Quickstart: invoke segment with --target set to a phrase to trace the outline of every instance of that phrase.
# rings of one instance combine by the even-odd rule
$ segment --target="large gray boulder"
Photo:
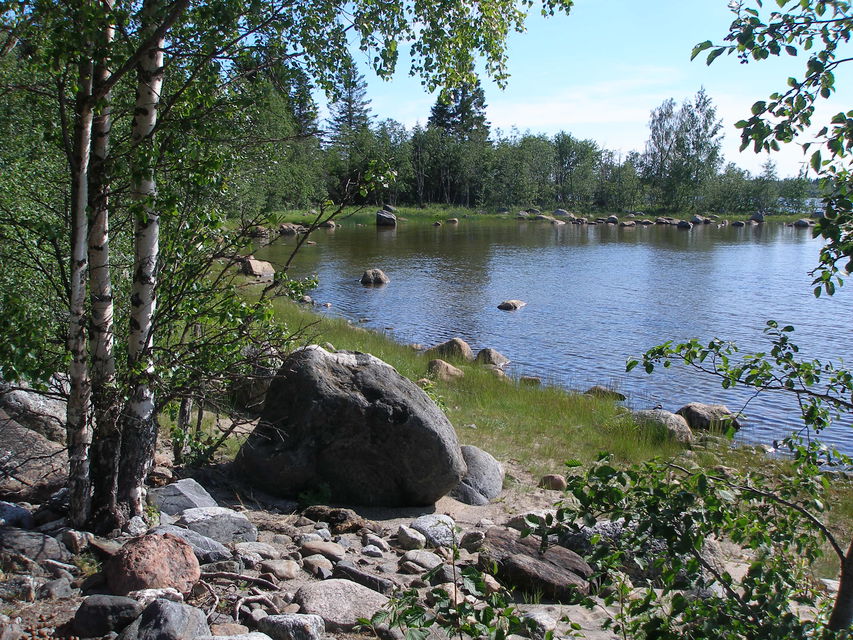
[[[162,487],[149,490],[148,500],[162,512],[171,515],[177,515],[189,508],[206,507],[214,507],[219,505],[198,482],[191,478],[186,478]]]
[[[282,615],[272,615],[261,619],[258,624],[259,629],[274,640],[322,640],[325,632],[325,623],[320,616],[312,614],[284,614]]]
[[[676,413],[684,418],[691,429],[695,430],[726,429],[731,426],[737,431],[741,425],[738,419],[738,415],[734,414],[724,405],[693,402],[681,407]]]
[[[666,430],[674,440],[687,444],[693,442],[694,438],[691,430],[686,420],[683,416],[661,409],[653,409],[649,410],[642,410],[633,412],[633,419],[639,426],[644,427],[661,428]]]
[[[502,465],[490,454],[474,446],[466,445],[461,447],[468,471],[458,486],[452,490],[449,495],[457,500],[466,504],[481,506],[487,504],[499,495],[503,487],[504,471]]]
[[[228,508],[215,506],[217,507],[200,507],[187,509],[183,511],[177,524],[194,531],[223,544],[234,542],[252,542],[257,541],[258,533],[257,529],[248,519],[245,515]]]
[[[376,213],[376,226],[383,226],[392,227],[396,226],[397,222],[396,216],[392,213],[388,211],[382,210],[378,210]]]
[[[29,510],[16,504],[4,501],[0,501],[0,526],[16,527],[23,529],[31,529],[33,526],[33,517]]]
[[[47,395],[28,389],[12,389],[4,384],[0,388],[0,408],[6,412],[8,416],[23,426],[36,432],[53,442],[65,443],[66,401],[51,395]]]
[[[16,501],[41,502],[66,485],[68,465],[68,457],[63,445],[49,440],[38,433],[19,424],[0,409],[0,498],[7,498]]]
[[[560,602],[568,602],[577,596],[577,592],[587,593],[589,589],[589,580],[593,575],[593,570],[578,554],[563,547],[554,545],[541,554],[539,541],[531,537],[522,538],[516,530],[493,527],[488,529],[479,552],[478,562],[481,569],[488,570],[497,569],[496,577],[510,585],[530,592],[539,591],[547,598]]]
[[[270,388],[261,422],[238,453],[236,464],[239,470],[264,490],[278,495],[293,496],[323,486],[329,488],[333,501],[367,505],[411,506],[432,504],[458,484],[466,469],[453,426],[425,392],[386,363],[368,354],[340,352],[332,354],[316,345],[299,350],[286,360]]]
[[[365,271],[362,276],[360,281],[362,285],[369,286],[374,286],[387,284],[390,282],[390,278],[380,269],[376,268],[372,268]]]
[[[300,588],[294,596],[294,602],[299,605],[301,613],[320,616],[325,624],[325,629],[330,632],[351,630],[357,625],[360,618],[369,619],[389,601],[387,597],[360,584],[344,579],[329,579],[321,582],[310,583]]]
[[[144,607],[134,599],[122,596],[104,595],[99,594],[87,597],[81,604],[74,616],[72,625],[76,636],[86,638],[104,636],[114,631],[119,632],[141,615]]]
[[[38,562],[49,560],[64,562],[69,562],[72,556],[68,549],[60,542],[54,538],[35,531],[27,531],[10,527],[1,527],[0,532],[0,557],[8,555],[19,555]]]
[[[142,612],[141,616],[132,623],[118,636],[118,640],[193,640],[201,636],[210,635],[210,629],[207,622],[205,613],[197,608],[163,599],[156,599]]]

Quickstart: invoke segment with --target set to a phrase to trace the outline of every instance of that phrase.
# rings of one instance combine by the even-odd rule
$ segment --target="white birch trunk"
[[[116,376],[113,321],[114,307],[110,268],[109,201],[110,184],[106,164],[109,153],[111,125],[111,96],[108,90],[100,101],[93,120],[92,147],[89,176],[89,200],[90,218],[89,245],[91,320],[90,331],[90,352],[94,425],[93,442],[91,450],[92,520],[99,529],[112,530],[116,523],[117,475],[120,450],[120,434],[118,428],[118,398],[115,390]],[[100,56],[95,65],[93,90],[96,94],[111,79],[105,58],[107,51],[114,38],[114,27],[108,24],[100,34]],[[104,3],[108,11],[112,9],[112,1]]]
[[[131,173],[136,177],[132,187],[136,223],[134,240],[135,250],[128,352],[133,382],[125,412],[121,448],[122,472],[119,482],[119,501],[129,517],[144,514],[144,481],[152,460],[157,433],[154,392],[151,379],[154,373],[152,356],[154,315],[156,310],[156,291],[159,250],[159,215],[155,209],[156,185],[153,168],[153,154],[151,137],[156,123],[163,78],[163,48],[165,41],[161,36],[141,58],[137,67],[138,81],[131,139],[137,148]],[[146,0],[143,7],[143,19],[149,23],[142,27],[143,39],[153,31],[152,17],[158,6],[157,0]]]
[[[71,190],[71,251],[68,347],[71,358],[69,369],[70,389],[67,410],[67,441],[69,456],[69,481],[70,517],[74,526],[81,526],[87,521],[90,507],[89,448],[91,441],[90,400],[91,386],[87,363],[86,318],[86,301],[88,260],[87,251],[88,215],[88,174],[93,113],[90,100],[92,88],[92,60],[83,60],[79,66],[79,85],[75,105],[71,166],[72,181]]]

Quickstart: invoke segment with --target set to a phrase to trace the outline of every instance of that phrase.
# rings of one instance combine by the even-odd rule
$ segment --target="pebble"
[[[399,546],[404,550],[423,549],[426,545],[426,537],[418,531],[404,525],[400,525],[397,532],[397,541]]]
[[[365,533],[362,537],[362,543],[365,547],[371,545],[378,548],[384,552],[391,552],[391,546],[382,538],[372,533]]]

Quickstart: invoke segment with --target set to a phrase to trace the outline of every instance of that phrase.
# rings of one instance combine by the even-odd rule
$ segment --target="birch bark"
[[[87,319],[86,302],[88,267],[87,245],[88,225],[87,207],[88,203],[88,175],[93,114],[91,104],[93,66],[90,58],[79,62],[78,87],[74,110],[74,126],[70,161],[71,173],[71,254],[68,347],[71,358],[69,369],[69,394],[66,429],[69,458],[69,480],[70,518],[75,527],[87,522],[90,506],[89,451],[92,437],[90,409],[91,383],[88,370],[86,330]]]
[[[137,84],[135,108],[131,134],[135,150],[132,171],[134,178],[132,189],[133,207],[135,215],[134,260],[128,351],[131,379],[130,396],[122,418],[121,473],[118,479],[118,500],[128,518],[144,513],[144,481],[152,461],[157,434],[153,381],[154,368],[152,356],[159,248],[159,233],[160,217],[156,207],[156,183],[153,167],[154,163],[153,136],[162,89],[165,35],[154,39],[137,64]],[[143,41],[154,31],[159,0],[146,0],[143,6]]]
[[[90,460],[92,491],[92,521],[98,529],[110,530],[116,526],[117,512],[117,475],[120,450],[120,435],[117,423],[119,409],[116,389],[116,366],[114,352],[114,331],[113,327],[114,305],[110,268],[109,197],[110,186],[107,164],[109,154],[111,125],[111,95],[109,90],[104,91],[110,80],[107,53],[114,37],[115,28],[108,21],[100,34],[94,69],[93,91],[95,95],[104,94],[97,102],[93,120],[92,145],[89,175],[89,200],[90,222],[88,253],[89,261],[91,314],[90,333],[90,351],[94,429]],[[112,0],[104,3],[108,13],[112,8]]]

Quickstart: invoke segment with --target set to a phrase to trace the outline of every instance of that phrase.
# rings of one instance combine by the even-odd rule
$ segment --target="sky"
[[[694,44],[707,40],[721,43],[733,18],[725,0],[577,0],[570,14],[542,18],[535,9],[528,19],[526,33],[511,35],[508,45],[510,79],[505,90],[483,77],[488,118],[493,128],[552,135],[562,130],[582,139],[593,139],[604,147],[624,153],[643,150],[647,136],[650,112],[670,97],[680,103],[704,87],[713,100],[724,126],[723,152],[726,160],[758,174],[768,155],[739,150],[740,139],[734,123],[749,116],[751,104],[785,88],[788,76],[801,76],[805,57],[783,57],[742,65],[735,56],[721,56],[709,68],[701,55],[692,63],[689,58]],[[400,67],[391,81],[380,80],[363,64],[371,107],[378,120],[393,118],[409,127],[426,121],[437,96],[428,94],[417,78],[408,77],[408,62],[401,57]],[[837,93],[821,105],[812,121],[816,123],[827,122],[832,114],[853,108],[853,70],[842,67],[836,75]],[[797,145],[789,145],[771,156],[781,177],[797,175],[806,157]]]

